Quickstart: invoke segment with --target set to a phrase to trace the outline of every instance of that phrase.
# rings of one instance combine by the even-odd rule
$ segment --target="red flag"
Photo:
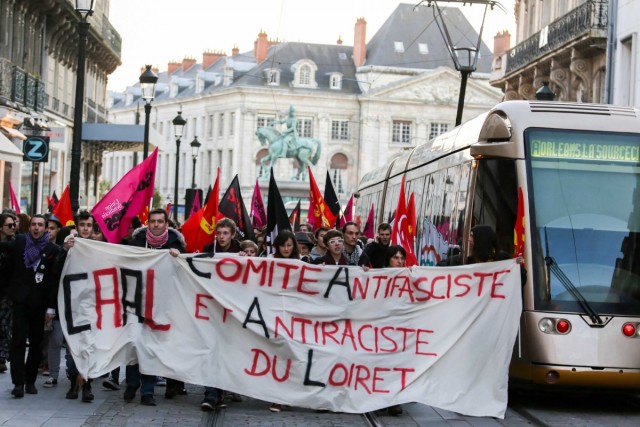
[[[364,227],[363,233],[362,233],[365,237],[373,239],[375,234],[374,229],[374,206],[372,202],[371,208],[368,215],[367,221]]]
[[[267,217],[259,185],[258,179],[256,179],[256,183],[254,187],[254,190],[251,203],[251,212],[252,224],[254,228],[260,228],[264,227],[267,223]]]
[[[246,210],[243,200],[241,190],[239,183],[238,175],[236,175],[221,199],[218,206],[219,217],[225,217],[233,220],[236,224],[236,231],[238,240],[250,240],[255,241],[255,237],[249,216]]]
[[[153,198],[158,151],[157,147],[151,155],[124,175],[120,180],[94,207],[91,211],[96,222],[100,227],[107,241],[111,243],[119,243],[125,236],[134,217],[141,213]]]
[[[60,199],[53,212],[60,220],[61,224],[64,226],[74,225],[74,219],[71,204],[69,188],[68,184],[61,195]]]
[[[352,222],[353,220],[353,209],[354,195],[352,194],[348,201],[344,211],[342,215],[340,217],[340,221],[339,226],[342,227],[348,222]]]
[[[310,168],[308,168],[310,181],[310,207],[309,212],[313,212],[313,225],[314,229],[324,226],[331,228],[335,227],[336,218],[323,198]]]
[[[12,186],[11,182],[9,181],[10,198],[11,204],[12,209],[17,213],[21,213],[19,203]]]
[[[518,196],[518,202],[517,209],[516,220],[514,228],[514,257],[518,257],[520,255],[524,255],[525,231],[525,215],[524,198],[523,194],[522,187],[519,187]]]
[[[166,211],[169,216],[171,216],[172,208],[172,203],[170,202],[168,202],[166,207]]]
[[[406,262],[406,266],[410,267],[417,264],[417,260],[413,246],[410,242],[410,220],[406,203],[404,190],[405,184],[405,177],[403,176],[400,188],[400,193],[392,229],[392,244],[401,245],[407,253]]]
[[[407,208],[409,228],[409,242],[413,248],[416,234],[416,223],[417,219],[416,219],[415,196],[413,192],[412,192],[409,198]]]
[[[216,181],[209,200],[204,207],[188,218],[188,220],[182,225],[181,231],[185,238],[186,244],[186,251],[190,253],[197,252],[202,252],[205,245],[213,243],[215,239],[215,228],[218,214],[219,192],[220,170],[218,169]]]
[[[138,219],[140,220],[142,225],[147,225],[148,223],[149,205],[147,204],[141,213],[137,215]]]

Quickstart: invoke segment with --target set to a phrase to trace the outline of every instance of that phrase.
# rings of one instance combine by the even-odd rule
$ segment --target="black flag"
[[[335,228],[339,228],[341,213],[341,209],[338,198],[334,189],[330,176],[329,171],[327,171],[325,185],[324,195],[324,199],[327,205],[336,219]]]
[[[231,219],[236,223],[238,238],[240,240],[250,240],[255,241],[252,224],[243,201],[239,184],[238,175],[236,175],[223,196],[220,200],[218,210],[218,214]]]
[[[300,222],[301,206],[301,202],[299,199],[297,204],[289,216],[289,221],[294,231],[298,231],[300,228]]]
[[[266,232],[267,250],[268,254],[272,254],[275,253],[275,247],[273,247],[273,242],[280,231],[285,230],[291,230],[288,215],[274,177],[273,169],[271,168],[268,193],[267,210],[267,228]]]

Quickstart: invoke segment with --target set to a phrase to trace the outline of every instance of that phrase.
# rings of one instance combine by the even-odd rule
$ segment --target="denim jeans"
[[[139,364],[126,366],[126,383],[127,387],[135,388],[136,389],[140,388],[140,394],[141,396],[154,394],[154,389],[157,380],[157,376],[151,375],[141,374],[139,370]]]
[[[204,401],[205,400],[210,401],[214,401],[218,402],[221,400],[222,396],[222,390],[219,389],[214,387],[205,387]]]

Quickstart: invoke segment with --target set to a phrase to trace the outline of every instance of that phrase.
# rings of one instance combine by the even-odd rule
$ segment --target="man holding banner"
[[[144,227],[134,232],[130,245],[133,246],[155,249],[168,249],[170,253],[173,257],[177,257],[181,252],[184,252],[185,244],[183,236],[177,231],[168,227],[169,221],[167,212],[164,209],[158,208],[152,210],[149,214],[148,227]],[[132,402],[139,387],[140,388],[141,400],[141,405],[152,406],[156,406],[156,402],[153,395],[157,377],[153,375],[141,374],[139,368],[139,364],[135,364],[126,366],[126,388],[124,394],[124,400],[127,402]],[[167,382],[166,398],[172,398],[184,387],[184,383],[169,378]]]

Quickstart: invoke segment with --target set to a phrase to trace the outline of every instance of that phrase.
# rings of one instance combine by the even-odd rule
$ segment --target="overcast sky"
[[[110,21],[122,37],[122,64],[109,78],[108,90],[121,91],[138,81],[141,67],[148,63],[158,67],[163,71],[167,70],[167,63],[172,60],[180,61],[186,56],[194,56],[199,63],[205,50],[222,51],[229,55],[234,44],[243,52],[253,49],[253,43],[261,30],[265,31],[270,39],[327,44],[334,44],[340,36],[345,45],[353,46],[353,35],[356,19],[362,17],[367,21],[367,41],[372,37],[400,2],[391,0],[157,0],[110,0]],[[493,35],[506,28],[514,35],[513,0],[499,0],[508,13],[496,8],[488,13],[483,37],[489,48],[493,49]],[[460,6],[474,26],[479,28],[484,5]],[[403,3],[417,4],[418,0]],[[439,1],[441,5],[447,2]]]

